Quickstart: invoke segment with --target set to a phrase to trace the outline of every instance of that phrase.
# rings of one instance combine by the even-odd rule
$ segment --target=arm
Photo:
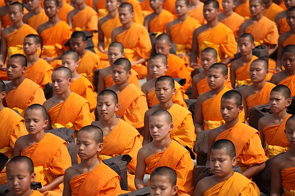
[[[244,171],[242,174],[246,177],[250,179],[255,175],[262,171],[265,167],[265,161],[264,163],[253,165]]]
[[[147,15],[144,19],[143,25],[149,32],[149,30],[148,26],[149,22],[148,16]]]
[[[276,50],[278,47],[278,45],[269,45],[269,55],[273,54]]]
[[[98,32],[99,36],[98,34],[99,39],[98,48],[100,52],[105,53],[104,46],[104,34],[101,28],[101,25],[99,20],[98,25]]]
[[[67,16],[67,22],[70,27],[73,28],[72,19],[72,12],[69,12]]]
[[[271,172],[272,176],[271,177],[271,190],[270,195],[273,196],[279,196],[281,195],[280,191],[281,191],[281,174],[280,163],[279,158],[281,157],[277,157],[274,161],[272,165]]]
[[[141,148],[138,153],[137,158],[137,162],[135,176],[135,187],[138,189],[145,187],[143,180],[145,174],[146,166],[144,159],[145,159],[144,152],[143,152],[144,150],[145,149]]]
[[[231,63],[232,60],[234,60],[230,58],[232,57],[228,57],[224,59],[221,63],[226,64],[224,65],[229,65],[227,64]]]
[[[192,80],[192,99],[197,99],[199,95],[198,93],[197,86],[196,87],[197,83],[197,78],[195,75]]]
[[[203,121],[202,106],[202,102],[203,102],[200,98],[200,96],[197,100],[195,109],[194,118],[195,132],[197,133],[203,130]]]
[[[1,33],[1,46],[0,61],[0,69],[4,71],[6,71],[6,68],[4,68],[4,64],[6,59],[7,53],[7,43],[5,37],[6,39],[6,34],[4,29]]]
[[[134,62],[131,62],[131,65],[142,64],[146,62],[146,59],[142,58],[140,58],[140,59]]]
[[[149,130],[149,115],[147,114],[148,110],[145,114],[144,121],[144,126],[143,135],[144,139],[143,141],[143,145],[145,145],[151,142],[151,138]]]
[[[62,175],[57,177],[51,182],[51,183],[47,185],[42,187],[43,188],[38,189],[38,192],[39,190],[42,194],[44,192],[53,190],[54,188],[58,186],[62,183],[64,179],[64,175]]]
[[[21,138],[17,140],[16,139],[15,145],[13,150],[14,150],[13,154],[14,158],[16,156],[20,156],[21,154]]]
[[[212,131],[209,131],[208,136],[208,148],[207,159],[206,166],[209,166],[210,164],[210,151],[211,147],[215,141],[215,137],[216,139],[214,132],[214,130],[210,130]]]
[[[278,41],[278,47],[277,56],[276,65],[276,69],[277,71],[281,71],[282,66],[281,63],[281,58],[282,46],[282,42],[280,38],[281,38],[281,35]]]
[[[191,67],[196,67],[197,65],[197,59],[199,54],[198,53],[198,49],[199,51],[198,47],[197,34],[198,36],[197,30],[198,29],[194,30],[192,41],[192,46],[190,59],[191,65]]]
[[[102,69],[99,73],[99,80],[97,86],[97,92],[99,93],[105,89],[106,89],[104,79],[104,75],[102,73]]]
[[[261,118],[258,123],[258,130],[260,133],[260,137],[263,149],[264,147],[265,149],[265,136],[263,131],[264,125],[264,118]]]
[[[64,183],[63,196],[71,196],[71,188],[69,182],[71,178],[71,176],[70,172],[71,168],[68,168],[65,172],[64,179]]]
[[[247,120],[248,116],[248,108],[246,100],[247,96],[246,98],[247,88],[248,87],[241,87],[237,88],[237,91],[241,93],[242,97],[242,101],[245,115],[245,120]]]
[[[236,84],[235,79],[236,81],[235,72],[235,67],[233,63],[230,65],[230,78],[231,84],[234,89],[235,86],[235,82]]]

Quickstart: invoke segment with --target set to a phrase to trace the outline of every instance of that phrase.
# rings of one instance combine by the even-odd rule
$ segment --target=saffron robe
[[[66,3],[64,3],[64,5],[59,9],[58,16],[61,21],[67,22],[67,16],[70,11],[74,9],[70,4]]]
[[[174,15],[175,17],[176,19],[177,17],[177,15],[175,9],[175,4],[176,0],[165,0],[162,5],[162,8],[168,11]]]
[[[144,19],[142,13],[141,5],[139,1],[135,0],[127,0],[127,3],[130,3],[133,7],[134,14],[133,21],[133,22],[137,23],[141,25],[143,25],[143,21]]]
[[[96,4],[97,12],[98,10],[99,19],[107,15],[108,13],[108,11],[107,11],[105,6],[106,0],[98,0]]]
[[[44,195],[40,192],[35,190],[32,190],[32,194],[29,195],[32,196],[42,196]]]
[[[269,8],[263,10],[263,16],[267,17],[269,20],[274,21],[276,17],[279,13],[284,11],[280,6],[274,3],[272,3],[269,7]]]
[[[252,16],[252,15],[249,9],[249,0],[246,1],[248,2],[241,4],[234,9],[234,13],[235,12],[246,19],[247,20],[251,18]]]
[[[166,27],[168,23],[174,20],[174,16],[168,11],[163,9],[159,15],[153,19],[148,23],[148,28],[149,32],[158,33],[162,33],[166,32]]]
[[[42,24],[48,21],[48,18],[46,14],[45,13],[44,9],[42,9],[42,11],[38,14],[31,17],[27,20],[27,24],[37,31],[38,27]]]
[[[238,37],[239,29],[241,24],[245,21],[245,18],[234,12],[233,11],[232,15],[221,21],[220,22],[224,24],[233,31],[234,35],[237,40]]]
[[[9,16],[8,12],[7,14],[1,17],[2,25],[3,28],[6,28],[12,25],[13,24],[9,17]],[[29,12],[25,7],[24,10],[24,14],[27,14]],[[7,7],[7,9],[9,8],[5,5],[3,6]]]
[[[290,28],[287,22],[286,17],[285,18],[281,18],[278,22],[279,26],[279,33],[282,34],[290,30]]]
[[[88,32],[98,31],[98,25],[97,27],[98,21],[98,15],[90,6],[87,7],[80,11],[74,16],[72,17],[73,29],[75,30],[79,29],[80,30],[84,30]]]
[[[249,74],[250,68],[251,63],[255,60],[259,58],[253,55],[251,61],[237,69],[235,72],[236,82],[236,86],[239,87],[246,84],[246,85],[250,86],[252,83],[253,85],[253,83],[250,78]]]
[[[295,194],[295,187],[294,183],[295,175],[295,167],[290,167],[292,168],[287,168],[282,170],[281,172],[281,176],[282,184],[284,192],[283,196],[290,196]]]
[[[129,83],[131,84],[131,83],[138,87],[138,89],[142,90],[141,89],[141,87],[138,80],[138,76],[137,72],[132,69],[131,70],[131,75],[128,79]],[[109,88],[111,86],[115,85],[115,82],[113,81],[112,74],[109,75],[104,78],[105,86],[105,88]]]
[[[204,94],[205,93],[211,90],[208,83],[207,78],[207,77],[203,79],[196,84],[197,92],[198,90],[198,95]],[[231,83],[229,77],[226,82],[224,84],[225,87],[229,89],[232,89]]]
[[[284,47],[288,45],[295,45],[295,34],[293,34],[287,38],[282,44],[283,48]]]
[[[279,83],[279,84],[287,86],[291,91],[291,97],[294,97],[295,95],[295,75],[291,75],[293,76],[290,76]]]
[[[188,10],[188,15],[193,18],[199,21],[201,25],[205,24],[206,22],[203,15],[203,11],[204,3],[202,2],[200,2],[200,5],[196,8],[189,11]]]

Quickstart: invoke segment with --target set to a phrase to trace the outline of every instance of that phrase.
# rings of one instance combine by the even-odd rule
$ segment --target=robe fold
[[[220,22],[224,24],[233,31],[234,35],[237,40],[238,36],[239,30],[241,24],[245,21],[245,18],[234,12],[230,16],[226,18],[221,21]]]
[[[35,15],[34,15],[27,20],[27,24],[37,31],[38,27],[42,24],[48,21],[48,18],[46,14],[45,13],[44,9],[42,9],[42,10],[39,14]]]
[[[44,195],[40,192],[35,190],[32,190],[32,194],[29,196],[42,196]]]
[[[133,14],[134,12],[133,22],[137,23],[141,25],[143,25],[143,18],[144,20],[142,13],[141,5],[139,1],[135,0],[127,0],[127,3],[130,3],[133,7]]]
[[[287,168],[282,170],[281,173],[282,184],[284,192],[283,196],[291,196],[295,194],[295,185],[294,181],[295,177],[295,167],[290,167],[292,168]]]
[[[138,76],[137,72],[132,69],[131,70],[131,75],[128,80],[131,85],[131,83],[138,87],[138,89],[141,89],[141,87],[139,83]],[[109,75],[104,78],[105,86],[105,88],[109,88],[111,86],[115,85],[115,82],[113,81],[112,74]]]
[[[236,85],[236,87],[239,87],[243,85],[247,85],[249,86],[253,83],[250,78],[249,74],[250,68],[251,63],[255,60],[259,58],[253,55],[251,61],[239,68],[235,71]]]
[[[198,90],[198,95],[200,95],[207,92],[211,90],[208,83],[207,78],[207,77],[203,79],[196,84],[197,92]],[[229,89],[232,89],[231,83],[229,77],[226,82],[224,84],[225,87]]]
[[[284,85],[288,87],[290,89],[291,93],[291,97],[294,97],[295,95],[295,75],[291,75],[293,76],[290,76],[279,83],[280,85]]]
[[[99,19],[107,15],[108,13],[108,11],[107,11],[105,6],[106,0],[98,0],[96,4],[97,12],[98,10]]]
[[[272,3],[269,7],[269,8],[263,10],[263,16],[267,17],[269,20],[274,21],[277,15],[282,12],[284,11],[280,6],[274,3]]]
[[[193,18],[199,21],[201,25],[205,24],[206,22],[204,18],[203,11],[204,3],[202,2],[200,2],[200,5],[196,8],[189,11],[188,10],[188,15]]]
[[[77,27],[88,32],[98,31],[98,25],[97,27],[98,20],[98,16],[97,12],[90,7],[89,6],[80,11],[74,16],[72,18],[73,28],[75,31]]]
[[[177,15],[175,9],[175,4],[176,0],[165,0],[162,5],[162,8],[168,11],[174,15],[175,17],[176,19],[177,17]]]
[[[168,11],[163,9],[161,13],[156,17],[149,22],[148,25],[149,32],[158,33],[162,33],[166,32],[166,27],[168,23],[174,20],[174,16]]]
[[[287,22],[286,17],[285,18],[281,18],[278,22],[279,26],[279,33],[282,34],[290,30],[290,28]]]
[[[252,15],[249,9],[249,0],[246,1],[248,2],[239,5],[234,9],[234,13],[235,12],[246,19],[247,20],[251,18],[252,16]]]
[[[59,9],[58,16],[61,21],[67,22],[67,17],[68,13],[74,9],[70,4],[66,3],[64,3],[64,5]]]
[[[293,34],[287,38],[282,44],[283,48],[284,47],[288,45],[295,45],[295,34]]]

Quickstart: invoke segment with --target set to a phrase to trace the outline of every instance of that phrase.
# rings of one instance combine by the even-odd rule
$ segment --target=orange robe
[[[108,13],[108,11],[107,11],[105,6],[106,0],[98,0],[96,4],[96,7],[98,11],[99,19],[107,15]]]
[[[51,77],[53,70],[51,66],[44,60],[43,59],[39,59],[36,63],[32,65],[27,67],[25,72],[24,75],[27,78],[31,80],[40,86],[44,89],[44,86],[48,83],[52,83]]]
[[[274,21],[277,15],[278,14],[283,11],[284,11],[280,6],[274,3],[272,3],[269,8],[263,10],[263,15],[269,19],[269,20]]]
[[[64,3],[64,5],[59,9],[58,16],[61,21],[67,22],[67,16],[70,11],[74,9],[70,4],[66,3]]]
[[[258,196],[260,195],[260,191],[256,184],[241,174],[236,172],[234,172],[234,174],[227,180],[225,180],[217,184],[206,191],[205,191],[203,195],[205,196],[226,195],[230,196],[245,195]]]
[[[287,9],[285,5],[284,1],[280,1],[282,2],[278,5],[284,10],[288,10]]]
[[[131,85],[131,83],[138,87],[138,89],[142,90],[141,89],[141,87],[138,80],[138,76],[137,72],[132,69],[131,70],[131,75],[128,80]],[[115,83],[113,80],[112,75],[112,74],[109,75],[104,78],[105,86],[105,88],[108,88],[116,84]]]
[[[249,73],[251,63],[255,60],[259,58],[253,55],[251,61],[239,68],[235,71],[236,82],[236,86],[239,87],[246,84],[246,85],[250,86],[252,83],[253,85],[253,83],[250,78]]]
[[[198,95],[204,94],[205,93],[211,90],[208,84],[207,77],[206,77],[196,84],[197,92],[198,90]],[[227,80],[224,84],[225,87],[229,89],[233,89],[232,88],[231,84],[230,79],[227,79]]]
[[[177,15],[175,9],[175,4],[176,0],[165,0],[162,5],[162,8],[168,11],[174,15],[175,17],[176,19],[177,17]]]
[[[270,158],[274,156],[275,156],[280,153],[285,152],[288,150],[290,145],[287,139],[285,132],[285,126],[286,122],[289,118],[292,115],[288,115],[281,124],[275,125],[271,125],[263,128],[263,132],[265,137],[266,149],[266,153],[269,159]]]
[[[283,48],[284,47],[288,45],[295,45],[295,34],[293,34],[287,38],[282,44]]]
[[[163,9],[159,15],[153,19],[148,23],[148,28],[149,32],[158,33],[162,33],[166,32],[166,27],[168,23],[174,20],[174,16],[168,11]]]
[[[7,14],[1,17],[2,25],[3,28],[6,28],[12,25],[13,24],[9,17],[8,12]],[[28,11],[25,7],[24,9],[24,14],[27,14],[28,12]],[[5,7],[7,7],[7,10],[8,8],[5,4]]]
[[[175,103],[184,107],[185,108],[187,108],[187,106],[184,100],[186,98],[185,91],[180,85],[178,82],[174,81],[175,89],[176,89],[176,93],[173,95],[172,99],[173,103]],[[158,105],[160,103],[158,99],[157,98],[156,94],[155,89],[147,93],[147,99],[149,108],[153,107],[154,105]]]
[[[294,97],[295,95],[295,75],[291,75],[293,76],[290,76],[279,83],[279,84],[287,86],[291,91],[291,97]]]
[[[193,179],[193,170],[194,164],[190,156],[190,155],[189,151],[188,151],[178,143],[173,140],[172,140],[170,144],[166,149],[166,150],[155,154],[150,156],[145,159],[146,167],[146,172],[147,174],[151,174],[154,169],[161,166],[167,166],[171,168],[176,172],[177,176],[177,178],[178,194],[182,194],[186,193],[190,195],[193,195],[194,190]]]
[[[287,22],[286,18],[287,17],[283,18],[278,21],[279,27],[279,33],[282,34],[290,30],[290,28]]]
[[[135,0],[127,0],[127,3],[130,3],[133,7],[134,16],[133,18],[133,22],[143,25],[143,18],[144,20],[142,13],[141,5],[139,1]]]
[[[69,97],[65,100],[65,102],[60,103],[52,107],[48,110],[48,113],[51,119],[51,123],[56,127],[60,126],[61,125],[68,128],[74,129],[74,130],[78,131],[83,127],[89,125],[90,125],[93,120],[92,115],[91,117],[89,106],[90,108],[88,101],[79,95],[76,95],[78,94],[72,92]],[[58,124],[56,123],[60,124],[60,125],[56,125]]]
[[[216,137],[215,141],[222,139],[227,139],[233,142],[234,146],[235,144],[237,159],[237,164],[241,169],[243,173],[247,168],[248,168],[256,164],[260,164],[266,161],[268,159],[267,158],[261,144],[260,136],[258,131],[250,126],[240,122],[239,122],[231,128],[226,130],[221,133]]]
[[[221,21],[219,22],[222,22],[224,24],[233,31],[234,35],[237,40],[238,36],[239,30],[241,24],[245,21],[245,18],[234,12],[233,11],[232,15]]]
[[[118,35],[114,40],[123,44],[124,48],[125,57],[127,58],[132,62],[133,62],[141,58],[143,58],[147,60],[150,58],[152,46],[151,45],[150,38],[148,32],[145,27],[139,24],[135,23],[133,23],[131,27],[127,30]],[[145,65],[140,64],[138,65],[132,65],[132,68],[139,74],[139,78],[144,78],[147,74],[147,69]]]
[[[241,4],[234,9],[235,12],[246,19],[247,20],[251,18],[252,16],[252,15],[249,9],[249,0],[247,0],[247,2],[243,4]]]
[[[145,17],[151,13],[153,12],[153,10],[150,6],[149,0],[145,0],[140,3],[142,11],[143,18],[144,17]]]
[[[292,168],[286,168],[281,171],[281,176],[282,184],[284,192],[283,196],[291,196],[295,194],[295,187],[294,183],[295,175],[295,167],[290,167]]]
[[[69,183],[71,188],[71,195],[74,196],[84,196],[86,192],[87,194],[88,195],[95,196],[116,195],[120,195],[122,192],[120,185],[120,178],[118,174],[108,166],[106,165],[102,162],[100,162],[91,172],[85,173],[75,177],[71,179]]]
[[[276,85],[275,85],[272,83],[266,82],[266,83],[262,89],[257,93],[249,96],[249,97],[246,98],[246,100],[248,111],[250,111],[254,106],[259,105],[263,105],[269,103],[269,99],[271,91]]]
[[[130,84],[118,94],[119,103],[120,107],[116,114],[121,118],[131,125],[136,128],[140,128],[144,127],[144,117],[145,113],[148,109],[146,101],[146,97],[142,92],[142,91],[137,88],[134,84]]]
[[[188,10],[188,15],[193,18],[199,21],[201,25],[205,24],[206,22],[205,18],[204,20],[203,11],[204,3],[201,2],[199,6],[199,7],[196,8],[189,11]]]
[[[76,30],[84,30],[88,32],[98,31],[98,25],[97,27],[98,21],[98,16],[97,12],[90,7],[89,6],[80,11],[74,16],[72,17],[73,29]]]
[[[27,24],[37,31],[38,27],[42,24],[48,21],[48,18],[46,14],[45,13],[44,9],[42,9],[42,11],[38,14],[31,17],[27,20]]]
[[[32,194],[29,196],[42,196],[44,195],[40,192],[35,190],[32,190]]]
[[[93,111],[95,110],[97,103],[97,102],[94,95],[94,90],[92,84],[89,82],[90,81],[83,76],[80,76],[79,78],[71,82],[70,86],[70,90],[75,93],[81,96],[86,99],[89,103],[90,107],[90,110]]]

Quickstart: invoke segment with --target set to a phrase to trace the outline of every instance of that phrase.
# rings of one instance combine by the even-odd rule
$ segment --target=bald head
[[[5,90],[6,92],[5,86],[5,82],[4,84],[3,80],[0,79],[0,93],[4,92]]]
[[[28,165],[28,170],[30,174],[34,173],[34,165],[32,161],[29,157],[25,156],[16,156],[14,157],[8,162],[6,171],[8,172],[12,169],[15,169],[13,168],[9,168],[13,166],[11,165],[14,163],[20,162],[25,163]]]
[[[102,91],[98,94],[97,99],[100,100],[98,99],[102,96],[110,96],[112,97],[114,102],[116,103],[114,104],[118,104],[118,98],[117,93],[112,90],[108,89],[106,89]]]
[[[206,48],[201,52],[201,54],[206,53],[210,53],[216,60],[217,58],[217,54],[216,50],[210,47]]]
[[[22,4],[18,2],[14,2],[10,4],[9,7],[13,6],[17,6],[20,12],[23,12],[24,10],[23,4]]]
[[[249,2],[255,1],[259,1],[257,2],[262,5],[264,4],[264,0],[249,0]]]
[[[76,62],[80,61],[79,60],[79,56],[77,52],[72,50],[68,50],[64,52],[62,56],[62,57],[67,56],[69,56]]]
[[[268,70],[268,62],[263,59],[257,59],[253,61],[252,62],[250,66],[250,67],[255,64],[257,64],[262,65],[265,70]]]
[[[248,33],[242,33],[244,34],[240,35],[238,39],[244,38],[248,38],[251,43],[254,43],[254,38],[252,34]]]
[[[120,58],[116,60],[113,64],[113,66],[123,66],[124,70],[127,72],[131,70],[131,62],[126,58]]]
[[[93,125],[90,125],[86,126],[79,130],[77,134],[77,138],[82,132],[89,132],[87,133],[91,134],[93,140],[98,144],[98,143],[102,143],[103,141],[103,134],[102,130],[98,127]]]
[[[282,93],[281,94],[285,97],[283,98],[287,99],[291,98],[291,92],[290,90],[287,86],[283,85],[278,85],[274,87],[271,91],[271,93],[276,92]]]
[[[227,154],[232,158],[234,158],[236,156],[236,152],[234,144],[229,140],[223,139],[219,140],[217,140],[211,147],[210,152],[212,152],[214,150],[218,150],[222,149],[225,150],[226,154]]]
[[[10,56],[8,60],[13,59],[17,59],[19,63],[20,63],[22,67],[27,67],[27,60],[25,56],[21,54],[15,54],[11,56]]]
[[[126,3],[122,3],[119,7],[119,9],[122,8],[127,8],[130,12],[131,13],[135,12],[133,11],[133,7],[132,4],[125,2]]]
[[[110,48],[114,47],[112,48],[118,48],[122,54],[123,52],[124,54],[124,46],[119,42],[113,42],[109,45],[109,49]]]
[[[30,34],[25,37],[26,38],[32,38],[34,40],[35,44],[41,44],[41,40],[39,36],[34,34]]]
[[[167,178],[169,182],[172,186],[175,186],[177,182],[177,175],[175,171],[169,167],[165,166],[161,166],[163,167],[159,167],[154,170],[151,175],[150,180],[152,184],[153,180],[153,177],[158,175],[159,176],[163,176]]]
[[[227,76],[228,74],[228,68],[225,64],[221,63],[215,63],[213,64],[209,67],[209,71],[211,69],[216,69],[221,71],[219,72],[221,72],[223,76]]]
[[[80,38],[84,41],[88,41],[87,40],[85,33],[82,31],[74,31],[71,36],[71,38]]]
[[[235,103],[238,107],[242,105],[242,96],[238,91],[234,90],[230,90],[223,94],[222,99],[225,100],[231,99],[234,100]]]
[[[45,2],[48,1],[53,1],[55,4],[57,8],[59,5],[59,1],[57,0],[44,0],[44,5],[45,7]]]
[[[176,2],[180,1],[184,1],[185,5],[188,6],[189,6],[189,0],[176,0]]]
[[[167,65],[167,57],[163,54],[156,54],[152,56],[151,56],[149,60],[149,62],[152,60],[156,59],[161,61],[164,65]]]
[[[168,76],[164,75],[166,76],[162,76],[157,79],[155,83],[155,87],[157,87],[157,84],[162,81],[167,81],[173,90],[175,87],[174,79],[172,77]]]
[[[294,55],[295,55],[295,45],[289,45],[285,46],[282,50],[282,55],[285,53],[289,52],[290,53]]]
[[[171,43],[170,37],[166,34],[162,33],[164,34],[162,34],[158,36],[157,36],[155,41],[162,41],[166,43]]]
[[[42,116],[44,120],[48,120],[49,118],[47,111],[45,107],[39,104],[33,104],[31,105],[26,109],[25,114],[25,119],[27,114],[27,113],[32,110],[37,110],[41,111]]]
[[[160,109],[155,111],[151,114],[150,119],[153,117],[155,118],[157,117],[164,116],[167,123],[170,124],[172,123],[172,118],[171,114],[166,110]]]
[[[207,5],[212,4],[213,8],[218,9],[219,9],[219,5],[218,1],[214,0],[208,0],[204,2],[204,6]]]
[[[58,67],[58,68],[54,70],[52,75],[55,73],[60,72],[63,73],[61,74],[67,78],[67,79],[72,78],[72,73],[70,69],[66,67],[62,66],[63,67]]]

